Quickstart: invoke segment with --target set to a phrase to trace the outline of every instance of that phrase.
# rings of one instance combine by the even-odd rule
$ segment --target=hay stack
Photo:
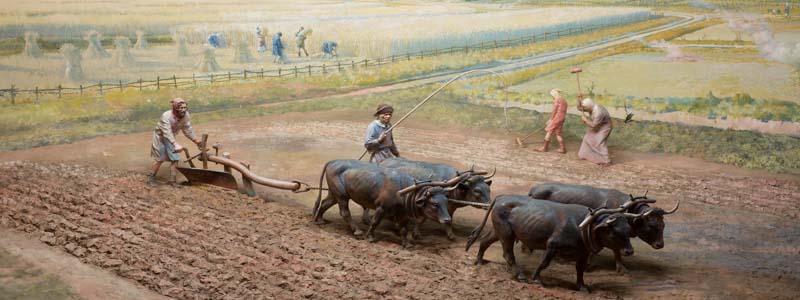
[[[181,34],[175,34],[175,39],[177,47],[177,56],[180,57],[186,57],[190,55],[187,45],[187,39],[185,35]]]
[[[43,54],[37,43],[36,39],[38,38],[38,34],[34,32],[25,32],[24,36],[25,42],[24,55],[28,57],[37,58],[42,57]]]
[[[233,63],[249,63],[253,61],[253,57],[250,51],[249,43],[245,39],[241,39],[236,42],[235,52],[234,59]]]
[[[100,40],[101,36],[99,32],[93,30],[88,32],[85,39],[90,43],[84,53],[85,57],[90,58],[105,58],[110,57],[109,53],[102,47]]]
[[[130,51],[131,43],[128,37],[120,36],[115,38],[116,51],[113,56],[112,60],[117,66],[122,67],[130,67],[134,65],[135,61]]]
[[[136,49],[146,49],[150,48],[145,36],[145,32],[140,30],[136,32],[137,37],[137,41],[134,47]]]
[[[221,70],[221,68],[217,62],[215,58],[215,53],[214,48],[208,47],[203,50],[201,60],[197,63],[196,68],[198,72],[207,73],[216,72]]]
[[[67,43],[61,46],[60,52],[61,52],[65,60],[65,78],[72,81],[78,81],[83,79],[83,73],[81,65],[81,59],[80,50],[72,44]]]

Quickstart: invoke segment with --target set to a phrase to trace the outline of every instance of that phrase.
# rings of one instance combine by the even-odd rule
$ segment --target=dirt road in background
[[[611,151],[616,165],[604,169],[576,159],[577,140],[568,144],[568,156],[517,148],[509,134],[464,128],[441,129],[435,124],[416,123],[396,130],[395,137],[403,154],[413,159],[448,162],[464,169],[474,162],[480,168],[498,167],[492,194],[524,194],[532,185],[549,180],[617,188],[636,194],[649,190],[649,195],[659,199],[658,206],[671,208],[679,198],[682,202],[679,212],[666,218],[665,249],[655,250],[636,239],[636,255],[625,259],[630,274],[616,275],[611,254],[605,251],[595,261],[600,268],[585,276],[594,293],[587,295],[573,292],[575,275],[573,264],[556,262],[542,273],[546,288],[512,281],[496,244],[486,255],[492,263],[478,267],[472,265],[475,251],[463,252],[464,238],[485,213],[472,207],[457,211],[454,220],[459,237],[455,242],[444,238],[443,227],[428,222],[423,228],[423,238],[411,249],[401,249],[390,225],[378,231],[377,244],[354,238],[333,208],[325,217],[332,223],[317,227],[310,222],[310,206],[317,194],[298,194],[258,188],[259,199],[212,187],[146,188],[143,173],[149,161],[149,133],[117,136],[16,152],[0,153],[0,211],[0,226],[22,232],[81,259],[85,263],[102,267],[165,295],[180,298],[451,298],[629,298],[678,297],[709,298],[742,297],[799,298],[800,277],[800,227],[795,220],[800,214],[800,178],[740,169],[676,156],[639,154]],[[344,121],[370,113],[358,111],[335,111],[322,114],[294,114],[198,126],[197,131],[210,133],[212,142],[221,142],[235,159],[251,161],[255,172],[266,177],[316,182],[321,166],[331,158],[356,158],[364,150],[359,146],[365,122]],[[538,262],[541,252],[518,254],[524,268],[530,271]]]

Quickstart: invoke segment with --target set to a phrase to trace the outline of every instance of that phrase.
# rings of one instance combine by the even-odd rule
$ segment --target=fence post
[[[308,75],[311,76],[312,74],[312,66],[310,65],[306,66],[308,67]]]
[[[420,53],[420,59],[424,59],[424,54],[425,56],[424,51],[425,50],[421,50]]]
[[[214,75],[212,72],[210,75],[210,84],[213,85],[214,81]]]
[[[82,84],[80,85],[79,86],[79,93],[82,97],[83,92],[83,88]]]
[[[10,90],[11,95],[11,99],[12,105],[15,105],[15,87],[12,83],[11,88],[11,92]]]
[[[434,56],[438,56],[438,48],[435,48],[434,51]]]
[[[139,91],[142,91],[142,80],[143,79],[139,78],[138,83]]]
[[[410,53],[408,53],[406,54],[407,58],[407,61],[410,61],[411,60],[411,56]]]
[[[294,69],[294,77],[297,78],[298,76],[298,68],[295,64]]]
[[[263,66],[260,70],[260,77],[263,78],[264,78],[264,71]]]
[[[368,67],[368,60],[366,59],[364,59],[364,66],[367,67]]]
[[[467,54],[468,52],[468,46],[465,46],[464,49],[464,53]]]
[[[227,72],[228,82],[232,81],[231,80],[231,72],[229,71]]]
[[[99,92],[102,96],[103,93],[103,90],[102,81],[99,81]]]
[[[157,76],[157,90],[160,90],[160,76]]]
[[[324,64],[323,62],[322,67],[323,74],[326,74],[327,73],[326,68],[325,62]]]
[[[282,69],[283,68],[279,67],[278,72],[278,77],[282,77]]]
[[[58,98],[60,99],[62,96],[62,86],[60,83],[58,86]]]
[[[355,67],[355,63],[352,59],[351,61],[352,69],[355,70],[356,66]]]
[[[195,73],[192,74],[193,86],[196,87],[196,80]]]
[[[548,32],[544,32],[544,38],[543,38],[546,42],[548,40],[547,36]]]
[[[39,89],[37,85],[35,88],[35,101],[38,105],[39,101]]]
[[[177,89],[178,88],[177,83],[176,75],[173,75],[173,84],[175,89]]]
[[[120,79],[118,83],[119,89],[120,93],[121,92],[123,91],[122,82]]]
[[[340,61],[337,61],[337,67],[338,71],[341,71],[342,70],[341,63]]]
[[[246,69],[243,71],[244,75],[244,78],[246,81],[247,77],[247,73],[248,71]]]

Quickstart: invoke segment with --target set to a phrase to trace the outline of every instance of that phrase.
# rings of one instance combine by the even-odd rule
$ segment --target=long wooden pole
[[[446,87],[455,81],[467,75],[474,73],[480,72],[484,72],[499,76],[503,81],[505,85],[506,83],[504,78],[498,74],[492,71],[481,69],[477,70],[472,70],[464,72],[456,76],[448,81],[429,95],[423,100],[419,103],[413,108],[397,122],[389,128],[386,132],[390,132],[399,125],[407,118],[428,101]],[[365,150],[359,158],[360,161],[367,154],[368,150]]]

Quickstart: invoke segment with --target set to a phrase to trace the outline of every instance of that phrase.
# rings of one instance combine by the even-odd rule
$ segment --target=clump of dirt
[[[143,184],[146,176],[112,170],[65,164],[44,165],[25,162],[9,162],[0,166],[0,217],[0,226],[17,229],[38,237],[43,242],[78,257],[84,262],[110,270],[167,296],[184,299],[356,298],[437,299],[448,298],[475,299],[489,296],[506,299],[519,298],[572,298],[579,295],[564,289],[548,289],[513,281],[502,266],[493,265],[476,268],[462,247],[463,243],[454,244],[441,237],[426,238],[412,249],[403,249],[392,237],[391,232],[381,233],[382,241],[372,243],[349,236],[344,227],[335,225],[320,227],[312,224],[307,210],[292,204],[251,198],[230,191],[204,186],[175,189],[167,186],[151,188]],[[601,293],[592,296],[613,297],[610,293]]]

